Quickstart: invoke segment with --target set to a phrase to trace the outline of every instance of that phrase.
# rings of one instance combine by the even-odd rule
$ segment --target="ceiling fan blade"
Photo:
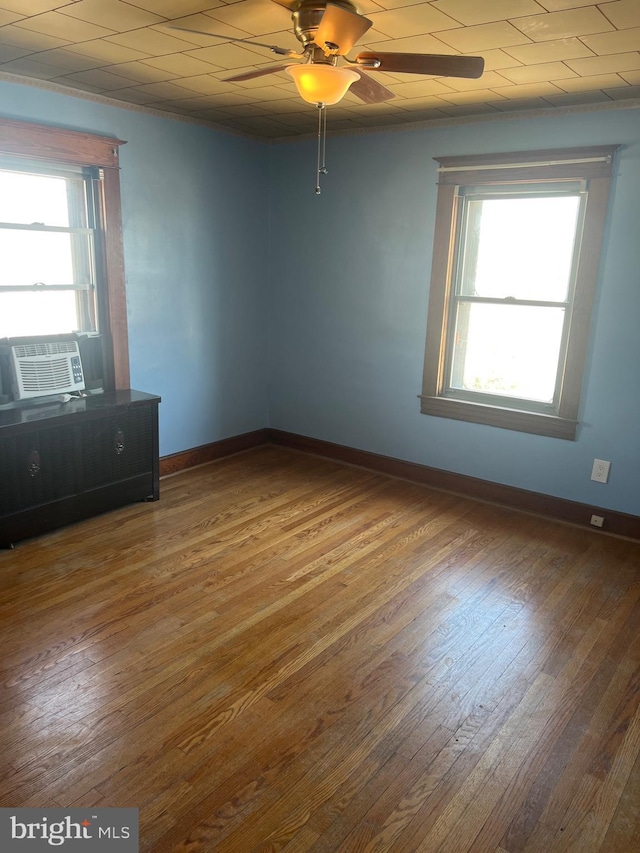
[[[478,78],[482,75],[484,68],[484,61],[483,57],[451,55],[396,53],[380,53],[367,52],[358,54],[355,61],[361,64],[369,70],[430,75],[431,76],[445,76],[471,78]],[[376,60],[379,64],[375,65]]]
[[[165,25],[170,29],[186,32],[222,39],[225,41],[237,42],[266,48],[278,55],[289,57],[301,55],[294,51],[274,45],[263,43],[253,40],[230,37],[231,36],[201,30],[171,25]]]
[[[299,5],[300,0],[272,0],[277,4],[293,12]]]
[[[338,47],[338,55],[346,55],[354,45],[372,25],[372,21],[360,15],[345,9],[335,4],[327,3],[326,8],[319,25],[314,40],[316,45],[323,48],[327,45]]]
[[[395,94],[359,69],[353,68],[360,76],[360,80],[355,81],[349,88],[349,92],[353,94],[365,103],[370,104],[385,102],[394,98]]]
[[[239,82],[256,78],[270,74],[279,72],[289,67],[289,64],[283,64],[281,65],[275,65],[260,69],[258,69],[229,77],[223,79],[223,82]]]

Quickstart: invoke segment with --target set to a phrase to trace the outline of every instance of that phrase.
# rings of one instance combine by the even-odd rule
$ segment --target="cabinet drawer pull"
[[[34,478],[40,474],[41,470],[41,460],[39,451],[35,449],[32,449],[29,454],[27,460],[27,471],[30,477]]]
[[[115,433],[114,440],[114,448],[117,455],[121,455],[125,449],[125,439],[123,431],[121,428],[118,428]]]

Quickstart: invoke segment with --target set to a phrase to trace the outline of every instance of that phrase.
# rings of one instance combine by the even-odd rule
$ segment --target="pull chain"
[[[323,103],[318,103],[318,121],[317,144],[317,175],[315,192],[317,195],[321,194],[320,179],[320,175],[324,175],[328,173],[326,165],[326,105]]]

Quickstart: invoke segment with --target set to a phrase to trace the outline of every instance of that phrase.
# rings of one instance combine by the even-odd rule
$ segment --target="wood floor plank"
[[[260,447],[165,479],[159,503],[133,505],[20,544],[15,551],[0,553],[0,806],[136,806],[140,809],[142,853],[561,853],[632,853],[640,828],[640,543],[619,540],[277,447]]]

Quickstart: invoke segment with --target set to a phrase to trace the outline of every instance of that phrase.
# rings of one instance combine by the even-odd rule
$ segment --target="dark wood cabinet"
[[[62,403],[43,403],[0,411],[0,546],[7,547],[18,540],[50,530],[135,501],[159,499],[158,411],[159,397],[131,390],[103,394]]]

